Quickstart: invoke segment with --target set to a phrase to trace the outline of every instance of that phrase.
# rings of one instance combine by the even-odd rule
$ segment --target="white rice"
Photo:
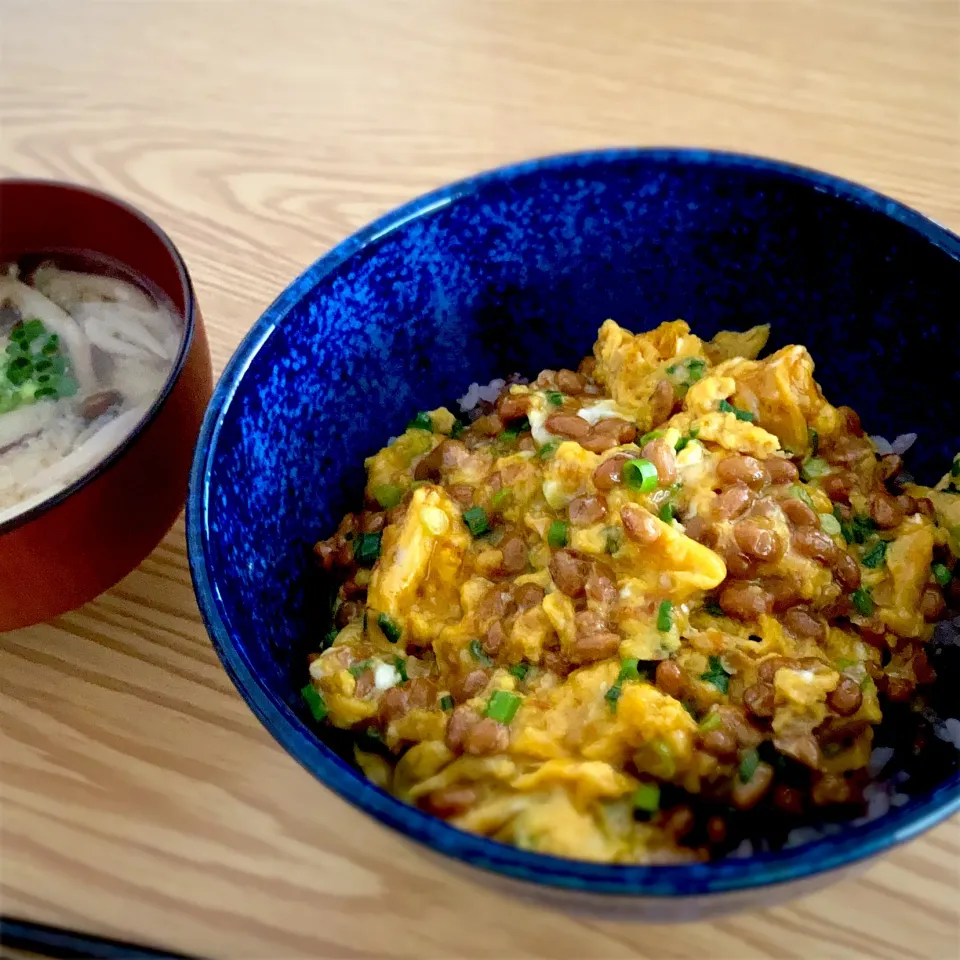
[[[491,403],[496,400],[506,383],[504,379],[498,378],[493,380],[488,384],[482,386],[475,382],[470,385],[466,394],[457,401],[462,412],[467,412],[475,408],[481,401]]]
[[[934,731],[936,736],[940,739],[950,743],[960,751],[960,719],[950,717],[934,725]]]
[[[887,440],[883,437],[878,435],[872,436],[869,439],[873,442],[878,454],[882,456],[892,454],[902,455],[910,449],[916,441],[918,437],[916,433],[908,433],[906,434],[898,435],[892,443]]]

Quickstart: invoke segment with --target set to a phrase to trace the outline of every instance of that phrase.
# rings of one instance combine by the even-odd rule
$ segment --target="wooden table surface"
[[[662,0],[308,0],[304,2],[3,0],[0,10],[0,173],[65,178],[109,190],[144,209],[167,229],[189,263],[208,327],[217,371],[267,304],[306,265],[363,223],[427,189],[486,167],[545,153],[616,144],[703,145],[772,155],[835,172],[882,190],[960,231],[960,5],[954,0],[759,2]],[[754,958],[953,958],[958,957],[960,821],[950,822],[837,887],[778,909],[685,927],[651,927],[578,919],[527,906],[452,872],[326,792],[262,730],[228,681],[200,623],[187,568],[182,521],[142,567],[98,601],[53,623],[0,637],[2,911],[214,958]]]

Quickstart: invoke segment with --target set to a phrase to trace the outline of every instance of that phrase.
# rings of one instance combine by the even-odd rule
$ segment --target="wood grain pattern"
[[[611,144],[697,144],[771,154],[833,171],[897,196],[956,230],[960,225],[960,9],[955,0],[760,2],[662,0],[313,0],[309,2],[5,0],[0,8],[0,173],[68,178],[112,191],[146,210],[169,230],[192,270],[219,370],[255,318],[296,273],[351,230],[426,189],[482,168],[537,154]],[[840,886],[780,909],[677,929],[574,919],[518,902],[456,873],[350,808],[315,783],[260,728],[222,672],[199,620],[188,575],[182,522],[140,569],[99,600],[57,622],[0,637],[0,888],[3,911],[211,957],[394,958],[954,958],[960,949],[960,822],[954,820]]]

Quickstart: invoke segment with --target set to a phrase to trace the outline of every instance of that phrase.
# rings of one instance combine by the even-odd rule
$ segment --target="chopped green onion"
[[[647,813],[654,813],[658,811],[660,806],[660,788],[658,784],[654,783],[641,783],[633,795],[633,805],[635,809]]]
[[[554,520],[549,526],[547,538],[549,546],[553,549],[561,549],[567,545],[568,541],[569,528],[566,522],[559,520]]]
[[[668,744],[660,739],[652,741],[650,745],[660,760],[663,767],[663,771],[661,775],[665,778],[671,778],[676,772],[676,760],[672,751]]]
[[[750,782],[756,772],[760,762],[759,755],[755,749],[750,749],[743,752],[739,768],[739,778],[741,782],[745,784]]]
[[[394,658],[394,665],[403,683],[407,682],[409,678],[406,667],[406,660],[403,658],[398,656]]]
[[[960,455],[956,456],[951,464],[950,473],[952,477],[960,477]]]
[[[448,694],[441,697],[440,704],[441,709],[446,712],[452,711],[454,707],[454,698]]]
[[[548,460],[552,458],[563,441],[561,440],[550,440],[538,448],[538,456],[540,460]]]
[[[30,343],[42,336],[48,333],[40,319],[31,319],[22,325],[20,337],[25,343]]]
[[[699,437],[700,428],[697,426],[692,427],[687,435],[679,438],[675,445],[675,451],[679,452],[685,449],[689,443]]]
[[[606,691],[604,697],[609,705],[611,712],[616,712],[617,703],[622,694],[622,688],[618,681]]]
[[[354,559],[360,566],[367,567],[373,566],[379,557],[381,552],[382,533],[361,533],[354,541]]]
[[[873,613],[874,605],[869,589],[860,587],[851,594],[851,599],[858,612],[864,616],[869,616]]]
[[[952,576],[951,572],[947,566],[941,563],[934,563],[931,567],[931,571],[937,584],[942,587],[948,586],[952,580]]]
[[[734,414],[738,420],[746,422],[752,422],[756,419],[753,413],[735,407],[725,399],[720,401],[718,407],[720,411]]]
[[[433,432],[433,424],[429,413],[420,411],[407,425],[407,429],[419,429]]]
[[[388,484],[376,487],[373,492],[374,497],[379,504],[384,510],[388,510],[400,504],[404,496],[404,490],[399,486]]]
[[[885,561],[888,545],[887,541],[879,540],[869,551],[864,554],[861,563],[866,567],[872,569],[880,568]]]
[[[671,503],[666,503],[661,507],[658,515],[660,520],[665,523],[670,523],[677,518],[677,510],[675,505]]]
[[[701,679],[715,686],[718,691],[723,694],[727,694],[729,686],[729,675],[718,656],[709,656],[709,668],[707,672],[701,675]]]
[[[819,433],[814,429],[808,426],[808,439],[811,449],[811,456],[816,457],[819,451]]]
[[[327,649],[334,643],[339,633],[338,629],[332,628],[325,636],[321,644],[321,649]]]
[[[611,555],[616,554],[621,547],[623,542],[623,531],[620,527],[610,526],[605,529],[605,552]]]
[[[387,613],[380,613],[377,620],[378,625],[389,643],[394,643],[398,642],[402,634],[402,629]]]
[[[801,466],[800,471],[801,479],[806,482],[824,475],[830,470],[829,466],[825,460],[816,457],[807,459]]]
[[[876,531],[876,524],[871,517],[861,515],[857,515],[853,517],[852,526],[852,530],[854,541],[859,544],[863,544],[869,536]]]
[[[647,443],[657,439],[661,438],[665,435],[665,431],[659,429],[657,430],[653,430],[643,435],[638,442],[638,445],[642,447]]]
[[[641,678],[639,671],[639,660],[636,658],[626,658],[621,661],[621,666],[618,679],[618,683],[624,680],[634,680],[639,681]]]
[[[463,512],[463,518],[473,537],[478,537],[489,531],[489,523],[487,514],[483,507],[478,506],[474,506]]]
[[[469,645],[469,650],[474,659],[488,668],[493,665],[493,661],[490,657],[484,650],[479,640],[474,638]]]
[[[490,504],[491,507],[495,512],[508,503],[512,496],[510,488],[504,488],[496,492],[491,499]]]
[[[327,715],[327,708],[322,694],[313,687],[312,684],[308,684],[301,689],[301,694],[315,720],[319,722],[323,721]]]
[[[726,616],[722,608],[716,599],[709,599],[704,604],[704,610],[714,616]]]
[[[698,382],[703,376],[704,371],[706,367],[706,361],[694,357],[687,362],[688,375],[688,382],[692,384]]]
[[[496,690],[492,695],[485,711],[486,716],[505,725],[509,725],[514,718],[521,704],[521,697],[511,692],[503,690]]]
[[[840,521],[831,513],[821,513],[819,516],[821,529],[826,533],[830,535],[840,535],[842,531]]]
[[[562,392],[558,391],[547,391],[545,395],[549,404],[555,406],[561,406],[564,401],[564,396]]]
[[[357,678],[367,670],[371,668],[373,661],[370,659],[366,659],[353,664],[349,667],[349,671],[354,678]]]
[[[453,440],[459,438],[463,433],[466,428],[463,422],[458,419],[455,419],[450,432],[450,436]]]
[[[718,728],[722,725],[722,719],[719,713],[710,712],[699,725],[699,731],[705,733]]]
[[[799,484],[792,484],[788,491],[789,495],[800,500],[813,510],[816,509],[813,501],[808,492]]]
[[[657,629],[661,632],[669,632],[672,628],[672,609],[673,605],[670,600],[664,600],[659,604],[657,618]]]
[[[656,467],[653,463],[646,459],[638,458],[629,460],[623,465],[621,473],[624,483],[631,489],[636,490],[642,493],[649,492],[656,488],[659,479]]]
[[[508,672],[519,680],[524,681],[531,667],[527,664],[521,663],[520,664],[516,664],[509,667]]]
[[[528,418],[525,416],[510,424],[500,435],[499,439],[509,443],[513,443],[521,433],[530,430],[530,424]]]

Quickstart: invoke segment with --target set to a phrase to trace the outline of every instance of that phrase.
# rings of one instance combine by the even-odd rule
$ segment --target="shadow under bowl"
[[[186,266],[170,239],[157,225],[129,205],[97,191],[70,184],[38,180],[0,179],[0,262],[14,261],[26,255],[73,254],[116,261],[166,294],[185,326],[178,355],[159,395],[135,430],[92,470],[57,494],[0,525],[0,632],[39,623],[84,604],[118,582],[152,551],[175,521],[184,504],[193,449],[212,390],[212,372],[206,336]]]
[[[599,326],[608,316],[636,331],[682,316],[705,339],[720,329],[772,322],[772,349],[796,341],[809,347],[828,398],[857,408],[870,431],[890,437],[913,430],[921,435],[907,462],[922,480],[941,475],[960,444],[960,239],[922,216],[870,190],[821,173],[758,158],[693,150],[617,150],[536,160],[458,182],[404,206],[346,240],[296,279],[260,319],[233,358],[216,391],[198,443],[188,502],[189,556],[200,607],[218,653],[238,689],[265,726],[298,761],[344,799],[438,853],[520,883],[519,889],[561,906],[626,911],[627,915],[664,921],[765,905],[835,880],[841,871],[916,835],[960,808],[957,751],[940,741],[918,755],[910,800],[872,823],[838,825],[830,835],[798,847],[691,865],[644,867],[585,863],[527,852],[460,831],[383,793],[354,768],[344,736],[313,725],[298,692],[307,680],[306,653],[317,648],[329,625],[329,589],[312,570],[311,545],[331,533],[344,512],[360,505],[364,459],[401,431],[415,411],[453,404],[472,382],[575,364],[590,350]]]

